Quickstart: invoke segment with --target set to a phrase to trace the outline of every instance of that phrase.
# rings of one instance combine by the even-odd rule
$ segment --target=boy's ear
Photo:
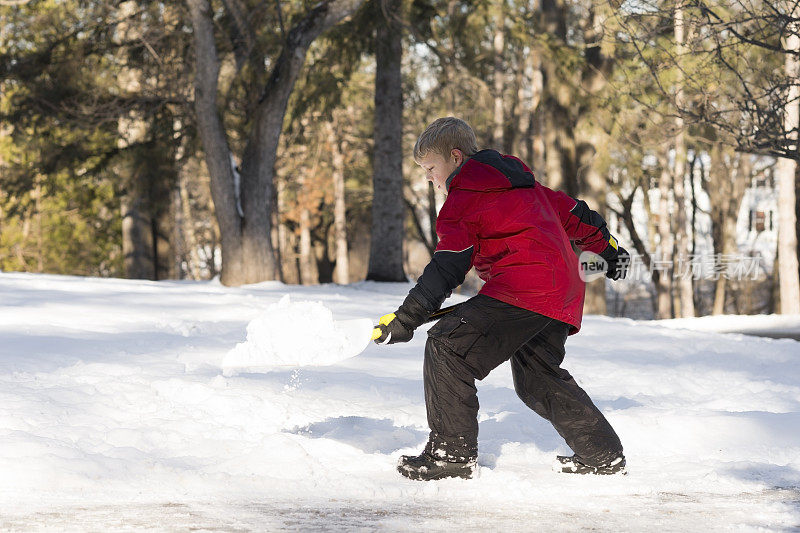
[[[457,165],[460,165],[463,161],[464,157],[462,152],[458,149],[454,149],[452,150],[451,151],[451,156],[453,157],[454,161]]]

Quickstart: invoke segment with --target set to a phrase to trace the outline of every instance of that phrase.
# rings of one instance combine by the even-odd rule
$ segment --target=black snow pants
[[[457,459],[477,456],[478,416],[479,404],[474,379],[482,379],[503,362],[510,359],[516,393],[528,407],[550,422],[572,450],[591,466],[603,465],[623,453],[620,439],[604,416],[566,370],[560,367],[565,355],[565,345],[570,325],[556,320],[500,301],[484,295],[477,295],[443,318],[429,330],[424,362],[424,385],[428,421],[431,432],[429,446]]]

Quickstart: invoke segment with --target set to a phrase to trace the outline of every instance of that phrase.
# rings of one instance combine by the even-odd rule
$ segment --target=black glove
[[[608,278],[615,281],[620,279],[624,279],[626,276],[631,263],[631,256],[623,247],[618,246],[616,253],[609,259],[607,259],[608,269],[606,275]]]
[[[391,313],[380,317],[378,326],[373,329],[372,338],[376,344],[391,344],[410,341],[413,337],[414,330],[406,326],[401,320],[397,318],[396,313]]]
[[[413,338],[414,330],[425,322],[430,313],[412,296],[408,296],[397,311],[383,316],[379,320],[379,325],[373,329],[372,338],[376,344],[392,344],[402,342],[408,342]]]

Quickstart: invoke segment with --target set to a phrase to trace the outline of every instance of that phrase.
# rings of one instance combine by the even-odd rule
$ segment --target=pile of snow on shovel
[[[315,366],[330,365],[359,354],[367,347],[373,326],[371,319],[360,319],[335,321],[331,311],[320,302],[310,301],[293,302],[287,294],[277,303],[273,304],[248,324],[246,341],[239,344],[225,355],[222,363],[223,375],[230,376],[241,373],[263,372],[282,367]]]

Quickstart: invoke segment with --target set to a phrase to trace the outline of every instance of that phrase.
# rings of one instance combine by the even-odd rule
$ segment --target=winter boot
[[[398,472],[409,479],[426,481],[457,477],[470,480],[477,468],[477,445],[469,445],[463,437],[450,438],[446,440],[432,432],[423,452],[417,456],[401,456],[397,468]]]
[[[409,479],[426,481],[443,479],[453,477],[457,477],[465,479],[471,479],[474,473],[476,466],[476,461],[473,459],[466,462],[454,462],[437,459],[425,451],[418,456],[402,456],[398,464],[398,472]]]
[[[567,473],[584,474],[607,475],[619,474],[623,475],[627,474],[626,467],[626,461],[623,455],[620,455],[611,461],[603,465],[597,466],[591,466],[585,463],[580,456],[576,454],[572,456],[557,456],[553,469],[557,472]]]

